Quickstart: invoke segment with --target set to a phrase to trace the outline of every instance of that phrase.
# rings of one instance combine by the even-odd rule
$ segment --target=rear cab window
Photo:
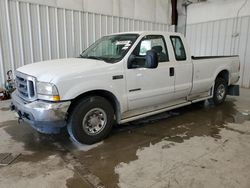
[[[171,41],[173,48],[176,60],[179,61],[185,61],[187,59],[186,56],[185,48],[181,39],[179,36],[170,36]]]

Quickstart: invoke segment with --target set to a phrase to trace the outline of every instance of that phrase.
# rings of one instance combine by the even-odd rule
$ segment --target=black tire
[[[228,89],[227,83],[224,79],[220,78],[217,78],[215,82],[213,97],[210,101],[213,101],[211,102],[215,105],[219,105],[222,104],[225,100],[227,95]],[[221,89],[222,88],[224,88],[224,92],[222,94]]]
[[[114,110],[112,106],[105,98],[97,96],[90,96],[83,99],[77,102],[73,108],[69,113],[68,125],[67,126],[68,132],[72,139],[80,143],[85,144],[92,144],[100,141],[107,137],[111,130],[114,123]],[[99,132],[93,133],[96,129],[95,128],[99,129],[102,121],[106,122],[104,126]],[[94,121],[97,125],[93,128],[91,123],[94,115]],[[106,118],[101,118],[104,116]]]

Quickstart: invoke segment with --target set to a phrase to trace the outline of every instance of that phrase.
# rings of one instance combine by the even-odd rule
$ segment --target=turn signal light
[[[51,97],[52,101],[56,102],[60,100],[60,99],[59,95],[54,95]]]

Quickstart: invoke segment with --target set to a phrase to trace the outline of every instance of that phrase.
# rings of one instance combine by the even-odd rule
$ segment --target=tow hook
[[[19,124],[23,123],[24,119],[23,121],[22,117],[18,117],[18,124]]]
[[[18,122],[20,125],[23,121],[23,117],[22,119],[23,116],[21,112],[20,111],[16,112],[18,113]]]
[[[18,124],[20,124],[24,121],[22,117],[23,117],[22,113],[19,111],[17,112],[18,116]],[[15,104],[14,106],[11,102],[10,109],[12,111],[14,111],[16,109]]]
[[[12,103],[10,106],[10,110],[13,111],[15,110],[15,107]]]

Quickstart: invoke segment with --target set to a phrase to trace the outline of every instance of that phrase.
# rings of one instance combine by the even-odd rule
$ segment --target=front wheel
[[[105,98],[97,96],[92,96],[83,99],[78,102],[70,113],[67,128],[69,133],[71,137],[76,141],[83,144],[92,144],[102,140],[108,135],[111,130],[114,123],[114,110],[112,106]]]
[[[227,83],[224,79],[220,78],[217,78],[215,82],[214,91],[213,98],[211,99],[214,104],[217,105],[222,104],[225,100],[227,94],[228,88]]]

